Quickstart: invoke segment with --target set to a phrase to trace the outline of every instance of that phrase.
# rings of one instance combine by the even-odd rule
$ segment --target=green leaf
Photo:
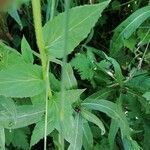
[[[138,145],[136,141],[132,140],[130,137],[126,137],[122,139],[123,141],[123,145],[125,150],[141,150],[140,146]]]
[[[117,120],[116,121],[118,120],[119,126],[121,128],[122,132],[128,134],[126,135],[130,135],[130,130],[128,124],[128,123],[124,114],[120,109],[117,104],[114,103],[106,100],[101,99],[97,100],[98,99],[94,100],[96,99],[89,99],[87,100],[81,104],[84,107],[88,109],[97,110],[107,114],[107,115],[113,119]]]
[[[70,146],[69,146],[68,150],[81,150],[82,146],[82,140],[83,136],[82,123],[83,125],[82,119],[79,113],[77,115],[76,113],[75,119],[75,123],[73,135],[71,138]]]
[[[77,87],[77,82],[73,72],[73,70],[70,64],[66,64],[65,67],[65,78],[64,83],[67,90],[72,89],[78,88]]]
[[[28,140],[29,129],[27,128],[20,128],[22,129],[10,130],[5,130],[6,138],[6,144],[8,147],[11,143],[14,147],[16,147],[20,149],[26,150],[29,149],[29,145]]]
[[[114,148],[114,144],[116,135],[119,129],[119,125],[117,121],[114,119],[112,119],[109,131],[108,138],[109,139],[110,149],[113,150]]]
[[[144,150],[148,150],[150,146],[149,138],[150,132],[150,124],[148,123],[144,125],[144,137],[143,144],[142,145]]]
[[[101,135],[104,135],[105,133],[105,128],[102,122],[97,116],[90,112],[82,109],[81,112],[82,116],[88,121],[93,123],[98,126],[101,130]]]
[[[3,126],[5,128],[10,129],[14,129],[24,127],[30,125],[39,121],[44,113],[44,109],[40,107],[27,105],[23,105],[21,106],[17,106],[16,108],[16,112],[18,113],[8,112],[8,110],[4,110],[0,111],[0,122],[1,126]]]
[[[147,92],[143,94],[144,95],[142,96],[148,100],[150,100],[150,92]]]
[[[61,92],[55,93],[55,95],[53,96],[55,108],[56,114],[56,118],[58,119],[57,124],[57,129],[58,131],[63,133],[64,138],[69,142],[70,142],[72,134],[73,134],[74,123],[73,112],[74,112],[72,106],[72,104],[78,100],[79,100],[80,96],[83,92],[85,90],[77,89],[75,90],[68,90],[64,92],[64,109],[63,116],[60,120],[61,100]],[[60,126],[61,123],[61,128]]]
[[[94,74],[94,70],[92,65],[93,65],[91,61],[89,60],[85,54],[78,53],[74,59],[72,59],[71,64],[77,71],[78,69],[79,74],[80,72],[81,79],[86,80],[84,79],[90,80],[92,79]]]
[[[17,11],[17,8],[14,7],[8,12],[11,17],[20,25],[21,29],[23,28],[23,27],[20,16],[19,15]]]
[[[60,91],[61,83],[58,79],[55,79],[57,78],[53,75],[55,74],[49,73],[49,77],[51,89],[56,92],[57,90],[57,92]]]
[[[7,98],[3,96],[0,96],[0,111],[5,111],[6,112],[11,116],[13,116],[17,114],[16,106],[14,102],[11,98]]]
[[[5,135],[4,128],[0,127],[0,150],[5,150]]]
[[[150,6],[145,6],[147,7],[144,7],[140,9],[139,9],[130,16],[118,26],[115,30],[114,36],[113,36],[111,44],[111,52],[110,50],[111,56],[115,56],[115,58],[120,51],[123,46],[123,43],[124,39],[128,39],[136,30],[144,21],[150,17]]]
[[[42,72],[40,68],[40,67],[34,65],[24,64],[20,64],[12,66],[11,66],[4,70],[0,71],[0,95],[3,95],[9,97],[27,97],[34,96],[40,94],[44,90],[45,86],[44,87],[44,82],[42,79]]]
[[[66,103],[71,104],[72,104],[78,100],[79,100],[80,96],[85,90],[86,89],[73,89],[71,90],[67,90],[63,93],[65,93],[64,96],[65,94],[65,99]],[[61,92],[56,92],[54,96],[54,98],[59,104],[61,101]]]
[[[93,135],[89,125],[87,121],[84,121],[83,124],[82,128],[83,130],[83,146],[85,150],[92,150],[93,148]]]
[[[0,70],[1,70],[8,67],[13,65],[16,64],[20,64],[18,63],[23,64],[24,62],[24,61],[20,54],[20,53],[17,52],[17,51],[1,42],[0,43]]]
[[[105,55],[107,60],[109,60],[112,64],[114,68],[115,73],[115,77],[118,83],[122,86],[123,85],[123,81],[124,77],[122,74],[122,73],[119,63],[114,59],[110,57],[108,57]]]
[[[142,74],[137,75],[139,74],[136,75],[130,80],[126,83],[126,86],[130,87],[129,88],[139,92],[145,93],[146,91],[150,91],[150,83],[149,85],[150,81],[150,77],[146,72],[145,74],[143,73],[144,74],[140,73]]]
[[[22,56],[26,63],[33,63],[34,59],[32,54],[32,50],[29,44],[24,36],[23,37],[23,38],[21,42],[21,46]]]
[[[76,46],[78,46],[81,41],[86,38],[90,31],[94,26],[103,10],[106,8],[110,1],[106,1],[104,2],[99,4],[82,6],[77,7],[70,9],[69,16],[68,38],[68,40],[67,54],[69,54],[73,51]],[[61,13],[51,21],[50,21],[44,26],[43,31],[44,36],[46,45],[46,48],[49,55],[54,57],[61,58],[63,57],[63,50],[62,48],[64,44],[64,28],[62,28],[62,24],[64,24],[64,17],[65,13]]]
[[[84,101],[83,100],[82,106],[89,109],[98,110],[105,113],[112,118],[113,118],[115,119],[119,117],[120,118],[117,109],[118,111],[118,108],[116,104],[112,102],[106,100],[100,99],[88,99]]]
[[[44,133],[45,129],[44,126],[45,128],[45,120],[43,119],[39,122],[38,122],[34,128],[33,132],[32,133],[30,144],[30,148],[31,147],[36,144],[44,137]],[[54,120],[50,118],[52,116],[49,116],[47,124],[47,135],[49,135],[55,128],[55,124]]]
[[[138,38],[140,39],[140,43],[139,43],[141,46],[146,44],[149,43],[150,36],[149,32],[150,34],[150,32],[149,28],[139,28],[137,32]],[[149,25],[149,21],[147,25],[145,22],[143,26]]]
[[[109,95],[110,95],[116,90],[112,88],[106,88],[104,89],[103,89],[99,91],[98,91],[85,99],[84,101],[88,101],[88,99],[93,99],[97,100],[102,99],[107,99]]]
[[[136,48],[137,40],[136,35],[135,37],[134,35],[129,38],[130,39],[124,40],[124,46],[128,48],[133,52],[134,52]]]

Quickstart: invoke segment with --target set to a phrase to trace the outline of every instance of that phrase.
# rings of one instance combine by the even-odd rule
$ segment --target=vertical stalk
[[[50,20],[52,20],[53,19],[55,11],[55,0],[51,0],[51,13],[50,17],[51,15]]]
[[[62,129],[63,129],[64,112],[64,104],[65,94],[64,96],[65,90],[65,68],[67,61],[67,47],[68,35],[69,19],[69,12],[70,0],[65,0],[65,10],[64,25],[64,49],[63,54],[64,54],[63,58],[62,69],[61,86],[61,103],[60,118],[60,123],[61,131],[60,136],[61,150],[64,150],[64,141]]]
[[[46,53],[45,49],[45,45],[43,36],[42,27],[42,22],[41,9],[41,5],[40,0],[32,0],[32,4],[33,14],[35,30],[36,36],[36,40],[39,50],[41,59],[43,75],[43,79],[45,82],[45,88],[46,86],[45,91],[45,123],[44,140],[44,150],[48,149],[47,148],[47,128],[48,112],[48,98],[52,97],[51,89],[49,83],[49,63]]]
[[[41,17],[42,19],[41,12],[41,5],[40,0],[32,0],[32,4],[33,14],[34,22],[36,37],[36,39],[39,50],[41,58],[41,60],[43,71],[43,76],[45,79],[45,74],[47,63],[47,58],[45,50],[45,45],[43,37],[42,26],[42,21]]]

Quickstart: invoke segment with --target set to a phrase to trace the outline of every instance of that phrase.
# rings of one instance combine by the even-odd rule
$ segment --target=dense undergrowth
[[[59,149],[79,150],[83,149],[88,150],[141,150],[150,150],[150,50],[150,2],[147,0],[114,0],[110,1],[104,0],[45,0],[14,0],[13,3],[9,1],[0,1],[0,62],[0,150],[26,150],[30,149],[34,150]]]

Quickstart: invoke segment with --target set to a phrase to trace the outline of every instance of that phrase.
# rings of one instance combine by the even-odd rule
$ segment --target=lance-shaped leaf
[[[88,150],[92,150],[93,148],[93,135],[90,127],[87,121],[85,120],[83,123],[82,129],[83,131],[83,145],[84,149]]]
[[[89,99],[84,102],[82,104],[83,107],[93,110],[97,110],[107,114],[110,117],[116,120],[117,121],[118,121],[119,126],[124,134],[126,135],[130,135],[130,131],[127,120],[126,120],[125,116],[121,110],[120,109],[118,105],[112,102],[105,100],[101,99],[97,100],[91,99],[91,100]]]
[[[86,38],[90,31],[94,26],[101,14],[104,9],[106,8],[110,1],[106,1],[99,4],[82,6],[72,8],[69,12],[69,18],[68,37],[68,41],[67,54],[71,53],[76,46],[84,39]],[[61,58],[63,57],[63,53],[64,37],[64,29],[62,25],[64,24],[64,19],[65,13],[61,13],[51,21],[50,21],[44,26],[43,31],[44,36],[46,44],[46,48],[49,55],[54,57]]]
[[[42,79],[42,72],[40,68],[38,66],[26,64],[19,64],[17,65],[11,66],[4,70],[0,71],[0,95],[3,95],[7,97],[29,97],[37,95],[41,93],[44,89],[44,82]]]
[[[105,134],[105,128],[102,122],[97,116],[90,112],[85,110],[82,110],[81,113],[84,118],[88,121],[93,123],[98,126],[101,130],[101,133],[102,135]]]
[[[101,90],[96,92],[96,93],[93,94],[88,97],[83,101],[85,101],[89,99],[96,99],[94,100],[98,99],[96,100],[101,99],[107,99],[107,97],[108,97],[116,90],[112,88],[105,88]]]
[[[83,133],[82,126],[83,122],[82,124],[82,119],[80,115],[81,114],[77,114],[75,117],[75,123],[73,135],[71,138],[70,146],[69,146],[68,150],[81,150],[82,146],[82,141]]]
[[[110,149],[113,150],[114,148],[114,144],[116,135],[119,129],[119,125],[117,121],[114,119],[112,119],[109,132],[108,137],[109,142],[110,146]]]
[[[147,7],[144,7],[140,9],[139,9],[130,16],[124,21],[115,29],[115,33],[112,39],[111,48],[111,55],[113,56],[117,56],[117,55],[120,51],[123,46],[124,39],[128,39],[136,30],[144,21],[150,17],[150,6],[145,6]]]

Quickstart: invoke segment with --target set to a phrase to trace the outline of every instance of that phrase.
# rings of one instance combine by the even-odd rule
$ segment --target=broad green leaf
[[[17,51],[1,42],[0,43],[0,70],[1,70],[8,67],[8,66],[12,66],[12,65],[20,63],[23,64],[24,62],[23,58],[22,58],[20,53],[17,52]]]
[[[105,128],[102,122],[97,116],[90,112],[85,110],[81,110],[81,113],[84,118],[88,121],[93,123],[98,126],[101,130],[101,133],[102,135],[105,134]]]
[[[5,127],[3,128],[12,129],[21,128],[32,124],[38,122],[41,118],[44,113],[44,109],[39,107],[27,105],[23,105],[21,106],[17,106],[16,109],[17,114],[13,114],[9,112],[7,111],[9,110],[4,110],[0,111],[0,122],[1,126]]]
[[[113,36],[111,44],[111,52],[110,50],[111,56],[115,56],[115,58],[120,51],[123,46],[123,43],[124,39],[128,39],[136,30],[144,21],[150,17],[150,6],[145,6],[147,7],[144,7],[140,9],[139,9],[130,16],[118,26],[115,30],[114,36]]]
[[[68,41],[67,54],[70,54],[76,46],[78,46],[80,42],[86,38],[90,31],[94,26],[101,14],[104,9],[106,8],[110,1],[106,1],[104,2],[99,4],[82,6],[71,8],[69,14],[69,18],[68,37]],[[64,24],[64,17],[65,13],[61,13],[51,21],[50,21],[44,26],[43,31],[44,36],[46,45],[46,49],[48,53],[49,56],[57,57],[58,58],[62,58],[63,56],[64,35],[64,28],[62,28],[62,24]]]
[[[40,94],[44,90],[45,86],[44,87],[44,82],[42,79],[42,74],[41,70],[38,66],[26,64],[19,64],[17,65],[11,66],[4,70],[0,71],[0,95],[3,95],[9,97],[27,97],[34,96]]]
[[[56,104],[53,100],[55,99],[51,99],[51,103],[48,104],[48,114],[47,129],[47,135],[48,135],[56,128],[56,124],[58,123],[57,109],[58,105],[57,107]],[[36,123],[36,127],[35,125],[33,132],[32,133],[30,144],[30,148],[31,147],[36,144],[43,138],[44,138],[45,126],[45,119],[43,116],[40,121]],[[43,111],[45,108],[46,107],[43,107]],[[41,106],[39,105],[38,105],[39,107]]]
[[[83,124],[82,128],[83,130],[83,146],[85,150],[92,150],[93,148],[93,135],[89,125],[87,121],[84,121]]]
[[[39,106],[44,109],[45,107],[45,92],[44,92],[40,94],[30,98],[33,105],[35,106]]]
[[[5,150],[5,135],[4,128],[0,127],[0,150]]]
[[[30,46],[25,37],[24,36],[21,42],[21,46],[22,56],[26,63],[33,63],[34,59],[32,54],[32,50]]]
[[[65,138],[69,143],[71,139],[70,139],[72,134],[73,134],[74,122],[73,113],[74,111],[72,107],[72,104],[78,100],[79,100],[80,96],[84,91],[85,90],[80,89],[77,89],[73,90],[68,90],[64,92],[64,111],[62,117],[63,118],[60,118],[61,108],[61,92],[56,92],[53,97],[53,99],[55,107],[56,116],[57,120],[56,127],[57,130],[63,133],[64,138]]]
[[[75,120],[75,124],[74,128],[73,135],[71,138],[70,146],[69,146],[68,150],[81,150],[82,146],[82,142],[83,134],[82,126],[83,124],[82,119],[79,113],[77,115],[76,113]]]
[[[45,128],[44,129],[45,125],[45,120],[43,119],[39,122],[38,122],[34,128],[33,132],[32,133],[30,144],[30,148],[31,147],[36,144],[43,138],[44,138],[44,134]],[[51,119],[51,116],[49,116],[47,124],[47,135],[49,135],[55,128],[55,123],[53,119]]]

